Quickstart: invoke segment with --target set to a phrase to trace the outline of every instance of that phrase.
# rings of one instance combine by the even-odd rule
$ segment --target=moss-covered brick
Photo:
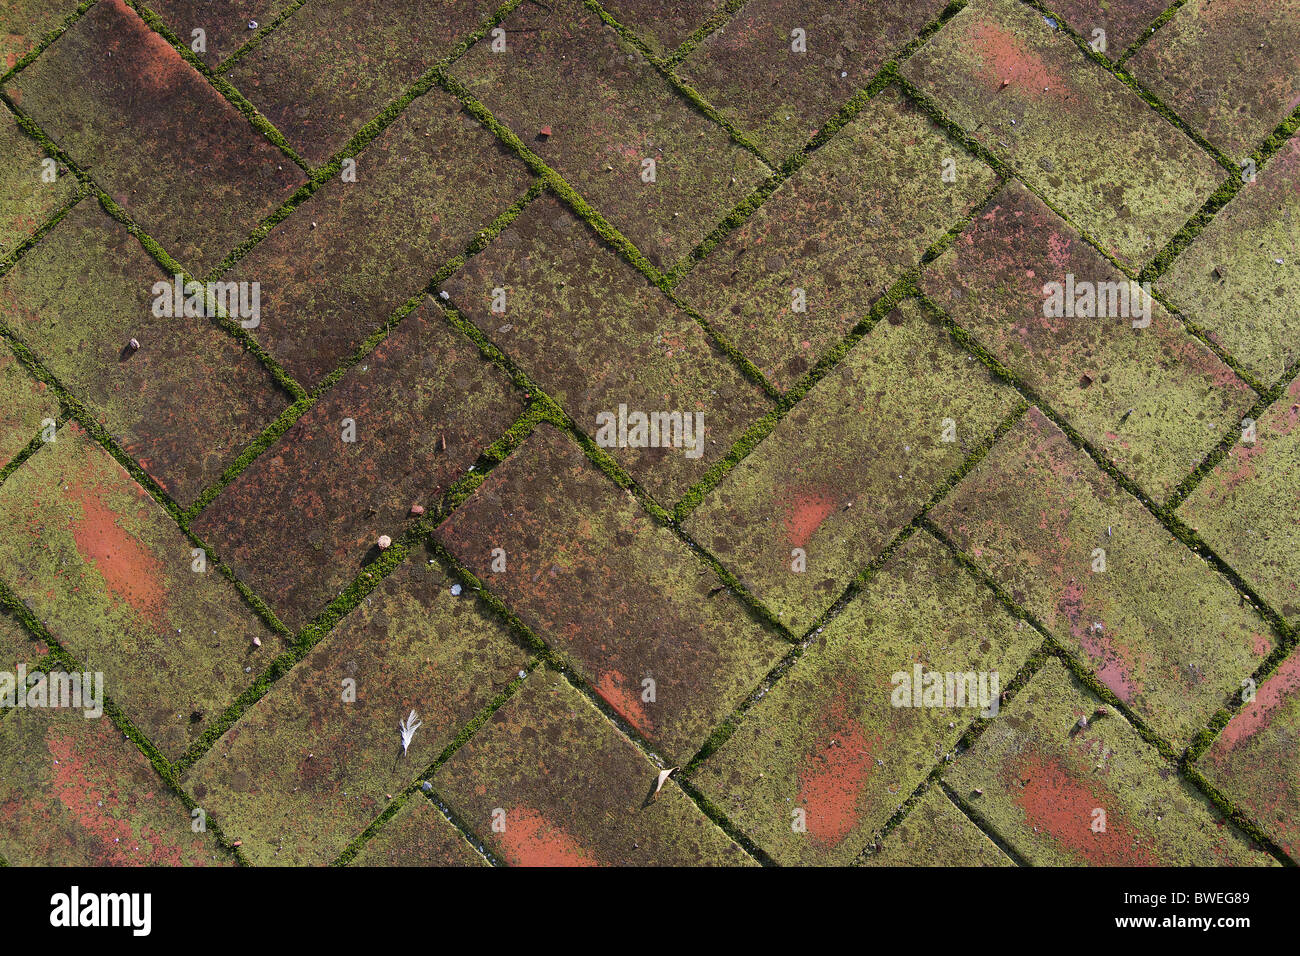
[[[4,408],[0,415],[0,469],[5,466],[34,440],[44,433],[48,423],[57,419],[59,412],[58,399],[48,385],[33,378],[28,370],[18,360],[6,343],[0,343],[0,407]]]
[[[553,197],[544,197],[531,204],[499,238],[442,285],[451,302],[571,415],[581,430],[594,437],[642,483],[670,506],[729,450],[746,427],[770,409],[771,402],[708,337],[698,323],[607,246],[583,222]],[[605,414],[617,418],[622,405],[630,413],[680,415],[647,447],[633,447],[615,433],[599,437]]]
[[[4,111],[0,116],[0,155],[5,158],[0,164],[0,261],[14,252],[21,243],[33,234],[65,203],[70,200],[77,188],[77,180],[70,170],[50,158],[38,143],[22,130],[14,117]]]
[[[1155,255],[1229,175],[1176,126],[1160,118],[1138,93],[1084,54],[1063,31],[1053,29],[1033,6],[1013,0],[973,0],[903,66],[903,74],[934,99],[950,118],[991,151],[1006,158],[1016,172],[1120,260],[1136,268]]]
[[[1234,444],[1225,459],[1202,480],[1179,510],[1179,516],[1289,622],[1300,625],[1300,529],[1295,520],[1300,503],[1300,379],[1295,380],[1255,424],[1251,441],[1242,440]]]
[[[433,90],[420,98],[355,159],[355,182],[336,176],[276,227],[223,277],[223,281],[260,282],[262,320],[253,333],[290,375],[309,389],[341,364],[400,307],[427,285],[436,271],[468,246],[473,239],[528,188],[527,169],[442,91]]]
[[[169,517],[107,452],[91,441],[76,423],[67,425],[0,486],[0,569],[0,578],[84,669],[104,672],[106,692],[169,759],[177,759],[215,717],[270,664],[282,642],[244,603],[234,586],[209,563],[194,554],[192,544]]]
[[[637,502],[592,465],[570,437],[544,424],[435,532],[440,540],[513,612],[542,639],[566,656],[609,705],[673,761],[683,765],[704,742],[709,733],[762,678],[788,648],[749,617],[743,605],[724,588],[716,573],[670,530],[656,523]]]
[[[412,795],[405,805],[366,843],[352,862],[353,866],[372,867],[458,867],[485,866],[489,863],[447,820],[431,801],[418,795]]]
[[[1267,4],[1248,0],[1189,0],[1127,64],[1133,74],[1194,128],[1234,159],[1245,159],[1266,136],[1300,104],[1300,3],[1295,0],[1271,0]]]
[[[857,91],[867,86],[884,62],[914,39],[921,29],[944,9],[947,0],[751,0],[708,37],[677,67],[682,77],[723,113],[778,158],[802,146]]]
[[[724,239],[681,283],[677,291],[784,392],[867,315],[873,303],[895,282],[917,266],[924,252],[986,196],[995,183],[994,171],[953,143],[926,115],[906,102],[893,87],[886,89],[770,197],[751,217]],[[950,169],[954,181],[945,183],[945,169]]]
[[[1215,806],[1177,774],[1123,717],[1111,712],[1098,716],[1101,701],[1087,692],[1058,660],[1051,659],[1004,709],[999,719],[991,723],[969,752],[959,757],[944,778],[1005,841],[1033,866],[1270,866],[1276,862],[1225,822]]]
[[[503,22],[506,51],[492,52],[493,37],[483,39],[452,67],[452,74],[532,151],[561,175],[654,264],[664,270],[689,251],[769,172],[753,154],[731,140],[726,131],[697,111],[638,51],[623,45],[616,31],[578,0],[552,0],[545,5],[525,3]]]
[[[326,864],[334,859],[404,789],[424,772],[470,720],[514,679],[529,657],[471,594],[452,595],[452,579],[419,547],[288,675],[280,680],[188,771],[182,782],[188,793],[218,821],[229,838],[241,840],[244,856],[258,865]],[[413,709],[421,723],[404,754],[399,727]]]
[[[1189,245],[1160,279],[1158,289],[1249,371],[1266,383],[1273,383],[1300,358],[1300,210],[1300,138],[1291,139],[1279,151]]]
[[[0,854],[13,865],[79,867],[232,865],[233,859],[219,845],[210,829],[195,830],[196,818],[137,749],[106,716],[88,720],[81,712],[64,709],[23,709],[0,721]]]
[[[369,121],[393,102],[491,15],[499,4],[494,0],[387,0],[381,4],[359,3],[354,0],[326,0],[308,3],[233,66],[225,75],[286,137],[298,152],[314,165],[324,163]]]
[[[1186,547],[1035,408],[1020,421],[930,515],[965,553],[1154,730],[1176,746],[1183,747],[1275,647],[1270,629],[1220,572]]]
[[[864,861],[864,865],[876,867],[1005,867],[1016,865],[1002,850],[958,809],[940,787],[933,785],[909,811],[907,815],[870,854]]]
[[[30,250],[0,281],[0,321],[34,352],[36,357],[167,493],[184,506],[190,504],[287,405],[290,400],[265,367],[232,335],[209,318],[155,315],[155,283],[172,293],[176,282],[120,223],[108,216],[93,198],[86,198],[70,211],[35,249]]]
[[[1136,286],[1027,189],[1013,181],[976,215],[972,226],[925,272],[921,288],[978,342],[1156,500],[1163,500],[1209,453],[1259,397],[1214,352],[1194,337],[1140,286]],[[1072,305],[1084,305],[1088,314],[1060,315],[1047,291],[1052,283],[1059,285],[1061,301],[1073,289]]]
[[[122,0],[100,0],[31,65],[5,85],[9,94],[79,165],[93,169],[96,180],[172,256],[195,275],[203,275],[291,194],[304,179],[303,173]]]
[[[914,302],[906,301],[873,329],[690,514],[683,526],[793,631],[801,634],[837,599],[854,575],[865,568],[961,467],[1018,403],[1016,392],[992,379],[986,367],[961,350],[942,328],[925,316]]]
[[[1300,794],[1295,785],[1300,776],[1300,762],[1295,743],[1300,734],[1300,655],[1293,653],[1271,677],[1249,695],[1242,708],[1223,729],[1198,764],[1206,778],[1272,836],[1292,858],[1300,856]]]
[[[691,802],[671,778],[655,793],[659,771],[593,706],[556,673],[544,670],[531,674],[517,695],[500,708],[476,735],[441,767],[433,779],[435,788],[502,862],[515,866],[740,866],[753,861]]]
[[[738,729],[693,777],[693,782],[774,859],[785,864],[844,865],[854,860],[979,715],[996,713],[1002,689],[1041,640],[1034,630],[1011,617],[990,588],[975,579],[933,538],[921,531],[910,538],[837,618],[816,635],[792,669],[750,709]],[[971,682],[954,681],[948,694],[949,675],[971,675]],[[937,675],[939,695],[923,695]]]
[[[227,487],[193,523],[193,531],[211,545],[292,629],[300,628],[375,558],[380,535],[396,539],[414,519],[413,505],[433,512],[443,494],[510,425],[523,409],[522,399],[499,370],[482,358],[476,346],[448,325],[440,307],[427,299]]]

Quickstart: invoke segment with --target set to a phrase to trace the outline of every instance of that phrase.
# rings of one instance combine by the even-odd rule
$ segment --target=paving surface
[[[0,864],[472,866],[496,865],[1273,866],[1300,862],[1300,132],[1300,6],[1293,0],[958,0],[954,1],[332,0],[0,0],[0,688]]]

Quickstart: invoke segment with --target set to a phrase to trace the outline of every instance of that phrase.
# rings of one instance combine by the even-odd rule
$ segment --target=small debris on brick
[[[422,505],[414,504],[410,506],[410,515],[419,516],[425,514],[425,509]]]

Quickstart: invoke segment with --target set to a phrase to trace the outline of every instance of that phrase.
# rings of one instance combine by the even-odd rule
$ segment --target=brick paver
[[[1272,676],[1259,687],[1256,694],[1227,725],[1200,762],[1200,768],[1210,781],[1241,806],[1294,857],[1300,851],[1300,801],[1293,784],[1300,770],[1294,743],[1300,726],[1300,656],[1293,653]]]
[[[1014,599],[1037,617],[1052,635],[1094,670],[1098,679],[1162,735],[1185,744],[1274,647],[1268,627],[1218,572],[1174,538],[1139,502],[1121,489],[1036,408],[1025,417],[930,515],[939,527]]]
[[[436,533],[438,538],[527,625],[566,656],[614,710],[674,760],[684,762],[703,744],[709,730],[739,702],[786,651],[784,644],[751,621],[714,572],[669,530],[658,525],[638,504],[587,461],[574,441],[549,426],[542,426]]]
[[[6,612],[0,612],[0,670],[12,674],[16,672],[17,665],[22,664],[29,668],[48,652],[48,648],[41,642],[33,637],[19,621]]]
[[[981,712],[995,712],[1001,689],[1041,640],[1033,630],[1012,619],[989,588],[978,582],[924,531],[908,541],[850,605],[816,638],[788,675],[754,706],[738,730],[696,775],[695,782],[753,839],[779,862],[817,865],[846,864],[854,859]],[[914,676],[919,667],[924,682],[932,675],[961,674],[975,675],[970,699],[952,696],[927,706]]]
[[[55,163],[38,144],[21,129],[13,117],[4,115],[0,117],[0,155],[7,157],[0,167],[0,238],[0,261],[10,255],[74,195],[77,187],[76,179],[65,166]]]
[[[864,865],[878,867],[919,866],[1003,867],[1016,865],[1009,857],[955,806],[939,787],[933,786],[899,824],[864,861]]]
[[[474,237],[528,188],[524,164],[508,157],[503,148],[447,95],[435,89],[419,99],[355,160],[355,182],[337,176],[277,227],[222,279],[261,283],[261,323],[253,333],[292,376],[309,389],[344,362],[391,314],[427,285],[436,270],[463,251]]]
[[[1018,403],[1014,391],[999,384],[911,301],[881,320],[853,350],[691,514],[683,527],[749,587],[793,632],[802,633],[841,594],[851,578],[880,553],[898,531],[911,520]],[[931,367],[917,370],[910,358],[926,354]]]
[[[280,617],[296,630],[360,573],[365,563],[376,554],[380,535],[396,538],[413,519],[413,505],[433,511],[441,495],[518,416],[523,402],[501,372],[483,360],[476,346],[449,328],[440,308],[428,299],[214,500],[193,526],[241,576],[263,594]]]
[[[309,3],[228,71],[227,77],[281,131],[300,154],[313,164],[325,163],[358,130],[417,81],[422,74],[445,57],[462,37],[477,28],[499,5],[493,0],[393,0],[377,5],[360,5],[348,0],[325,0]]]
[[[995,183],[994,174],[987,166],[957,148],[929,119],[890,88],[875,97],[857,118],[821,149],[748,220],[723,240],[680,284],[678,292],[784,391],[867,314],[874,300],[920,261],[923,252],[978,203]],[[944,182],[945,161],[951,159],[953,182]]]
[[[856,91],[866,86],[888,58],[914,38],[921,28],[945,8],[945,0],[886,0],[882,2],[819,0],[753,0],[696,48],[679,67],[683,78],[776,157],[783,157],[806,142]]]
[[[364,847],[352,864],[356,866],[446,867],[487,866],[487,862],[427,799],[414,795]]]
[[[197,571],[191,542],[115,461],[74,424],[62,429],[0,487],[0,523],[10,531],[0,538],[0,578],[77,660],[104,673],[106,691],[171,760],[177,758],[274,657],[281,643],[209,562]]]
[[[1300,1],[1285,0],[1257,3],[1246,0],[1191,0],[1129,61],[1128,68],[1181,116],[1233,159],[1244,159],[1271,130],[1300,105]]]
[[[622,46],[616,32],[578,0],[553,0],[545,6],[527,2],[503,22],[506,51],[493,53],[491,37],[481,41],[453,66],[452,73],[537,155],[561,174],[656,265],[665,269],[686,253],[768,173],[762,163],[701,114],[638,52]]]
[[[1199,464],[1256,400],[1257,395],[1141,287],[1136,287],[1024,186],[1013,182],[976,215],[974,224],[926,273],[921,287],[985,348],[1155,498],[1162,499]],[[1062,301],[1074,290],[1071,310],[1054,309],[1048,285],[1058,284]]]
[[[1060,31],[1054,31],[1034,8],[1014,0],[974,0],[905,64],[902,73],[936,100],[958,124],[996,154],[1002,155],[1029,184],[1046,196],[1120,260],[1137,267],[1152,257],[1185,223],[1228,174],[1172,124],[1160,120],[1138,94],[1089,59]]]
[[[48,33],[62,24],[65,18],[73,14],[79,5],[77,0],[0,0],[0,21],[5,25],[0,34],[0,72],[9,70],[25,55],[41,42]]]
[[[213,68],[248,42],[254,35],[258,27],[269,23],[293,4],[294,0],[231,0],[218,4],[205,0],[147,0],[147,7],[161,17],[168,28],[200,59]]]
[[[328,864],[349,841],[382,812],[391,796],[418,777],[463,728],[523,667],[528,657],[470,594],[452,595],[452,579],[420,548],[234,726],[196,763],[182,783],[198,804],[217,816],[251,862],[263,865]],[[398,727],[413,709],[422,723],[404,755]]]
[[[105,717],[86,719],[80,711],[24,709],[0,721],[0,854],[14,866],[183,866],[230,865],[233,861],[219,846],[210,831],[194,832],[191,812],[158,776],[143,755]]]
[[[1127,48],[1148,33],[1149,25],[1171,5],[1162,0],[1053,0],[1048,6],[1056,13],[1062,16],[1067,24],[1111,59],[1118,59]],[[1104,31],[1104,38],[1095,34],[1096,29]],[[1103,38],[1105,46],[1101,48]]]
[[[1052,659],[1006,707],[999,720],[992,722],[970,751],[958,759],[945,779],[1011,846],[1033,865],[1145,866],[1261,866],[1273,862],[1224,821],[1211,802],[1179,778],[1123,718],[1112,712],[1098,715],[1102,702],[1086,692],[1059,662]]]
[[[259,132],[161,37],[155,33],[121,0],[100,0],[36,61],[5,85],[19,107],[35,119],[76,162],[93,170],[97,182],[187,269],[201,276],[292,193],[304,178],[303,173]]]
[[[5,407],[4,417],[0,421],[0,469],[6,465],[32,441],[43,434],[47,422],[58,419],[59,403],[47,385],[31,377],[8,346],[0,343],[0,401]]]
[[[1300,358],[1300,313],[1294,305],[1300,298],[1300,141],[1292,139],[1265,166],[1172,264],[1159,283],[1159,289],[1247,369],[1266,383],[1274,382]]]
[[[0,568],[0,864],[483,866],[490,864],[986,866],[1297,863],[1297,505],[1297,208],[1300,0],[804,0],[230,0],[0,0]],[[19,664],[102,671],[109,704],[100,718],[4,704]],[[180,270],[234,292],[233,315],[166,309]],[[990,716],[947,696],[949,679],[997,704]],[[1149,313],[1131,278],[1155,284]]]
[[[1300,420],[1300,379],[1296,380],[1255,424],[1253,441],[1242,441],[1233,446],[1227,457],[1205,478],[1179,510],[1180,517],[1253,586],[1262,597],[1292,623],[1300,623],[1300,532],[1293,519],[1300,501],[1300,433],[1295,429]]]
[[[608,0],[601,5],[620,23],[633,31],[660,55],[669,55],[711,16],[723,6],[725,0]]]
[[[531,205],[494,243],[442,286],[452,303],[568,411],[582,431],[596,439],[637,478],[671,504],[729,450],[746,426],[770,409],[770,402],[709,339],[699,325],[613,251],[556,199],[544,197]],[[650,447],[632,447],[635,435],[602,437],[601,426],[625,407],[626,414],[676,414],[682,419]],[[674,447],[672,428],[681,439]]]
[[[43,242],[0,279],[0,318],[123,447],[178,503],[189,504],[290,401],[269,372],[230,334],[205,317],[167,316],[154,308],[161,294],[174,303],[175,282],[132,235],[89,197],[68,213]]]
[[[518,694],[497,711],[476,737],[452,757],[433,778],[435,787],[499,859],[512,866],[689,865],[743,865],[749,861],[740,848],[697,808],[670,779],[656,795],[658,769],[555,672],[541,671],[530,676]]]

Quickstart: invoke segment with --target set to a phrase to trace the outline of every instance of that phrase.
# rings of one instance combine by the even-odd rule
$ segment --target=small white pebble
[[[452,585],[450,589],[450,593],[454,596],[459,596],[462,592],[462,588],[461,584],[457,583]]]

